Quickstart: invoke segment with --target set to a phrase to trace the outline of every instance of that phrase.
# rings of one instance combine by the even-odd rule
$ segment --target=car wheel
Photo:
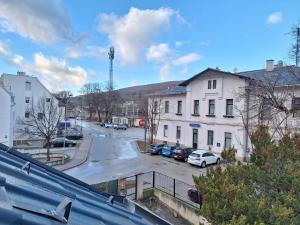
[[[206,166],[206,162],[204,160],[201,165],[202,168],[205,168]]]
[[[188,160],[188,158],[184,158],[184,162],[187,162]]]
[[[217,165],[221,164],[220,163],[220,159],[218,158],[216,162]]]

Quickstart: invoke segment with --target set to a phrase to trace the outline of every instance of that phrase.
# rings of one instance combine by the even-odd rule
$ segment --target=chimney
[[[266,71],[270,72],[273,71],[273,66],[274,68],[273,63],[274,65],[274,60],[270,59],[268,60],[266,60]]]
[[[283,61],[281,60],[279,60],[277,64],[277,67],[280,67],[278,68],[283,67]]]
[[[17,74],[17,75],[21,76],[25,76],[26,74],[26,73],[22,71],[18,71]]]

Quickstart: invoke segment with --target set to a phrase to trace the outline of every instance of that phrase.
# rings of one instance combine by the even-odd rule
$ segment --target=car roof
[[[206,153],[211,151],[204,150],[195,150],[197,151],[193,151],[193,153],[200,154]],[[211,153],[212,153],[213,152],[211,152]]]

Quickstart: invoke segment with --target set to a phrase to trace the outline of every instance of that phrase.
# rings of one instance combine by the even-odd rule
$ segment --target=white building
[[[0,82],[0,100],[1,104],[0,117],[0,143],[9,146],[13,146],[13,133],[12,118],[14,102],[12,97],[10,93],[3,87],[2,87]]]
[[[257,79],[253,78],[261,72],[267,71],[265,69],[241,73],[231,73],[209,68],[203,71],[182,83],[177,87],[166,90],[152,97],[156,102],[156,107],[160,112],[160,120],[155,119],[158,126],[156,133],[156,140],[163,141],[172,144],[178,143],[182,145],[200,149],[212,150],[214,152],[219,153],[225,148],[233,146],[237,149],[237,158],[248,158],[251,150],[251,143],[245,128],[245,118],[242,117],[241,111],[247,111],[248,105],[245,98],[241,98],[240,93],[244,92],[246,87],[250,85],[251,80]],[[272,73],[278,70],[272,66]]]
[[[38,100],[41,98],[51,99],[53,96],[51,92],[35,77],[27,75],[23,72],[18,72],[17,75],[9,74],[2,74],[0,80],[5,89],[10,92],[14,99],[15,104],[13,113],[12,118],[12,123],[14,135],[15,140],[22,137],[20,131],[20,126],[18,122],[19,119],[23,120],[30,117],[28,110],[31,106],[37,104]],[[58,105],[58,100],[54,99],[56,100]]]

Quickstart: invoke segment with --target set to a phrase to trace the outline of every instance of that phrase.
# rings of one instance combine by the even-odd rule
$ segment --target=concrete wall
[[[154,191],[154,195],[162,202],[172,209],[182,217],[191,223],[197,225],[210,225],[210,223],[203,217],[199,215],[196,208],[189,205],[159,190],[155,189]]]

